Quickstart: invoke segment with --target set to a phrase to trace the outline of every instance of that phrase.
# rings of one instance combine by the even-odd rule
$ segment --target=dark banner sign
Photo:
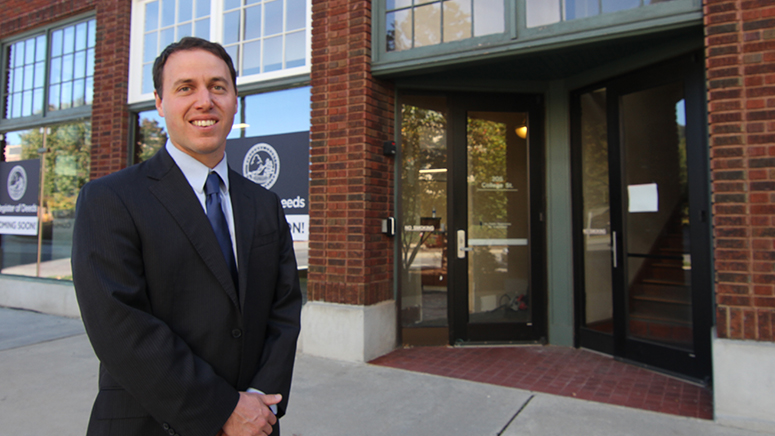
[[[26,160],[24,161],[0,162],[0,216],[0,234],[27,235],[38,235],[38,221],[37,216],[39,201],[40,160]]]
[[[309,210],[308,206],[309,190],[309,131],[284,134],[246,138],[228,139],[226,150],[229,166],[250,180],[270,190],[279,196],[295,240],[300,241],[308,239]]]

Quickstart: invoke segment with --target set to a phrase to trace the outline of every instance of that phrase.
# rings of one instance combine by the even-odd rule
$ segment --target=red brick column
[[[715,269],[718,336],[722,338],[773,341],[775,330],[775,2],[764,0],[704,0],[707,64],[711,161],[715,248]]]
[[[92,118],[91,179],[97,178],[125,168],[128,164],[129,130],[129,112],[126,104],[129,69],[129,56],[131,13],[131,2],[124,0],[96,0],[97,29],[95,53],[94,92],[93,99]]]
[[[371,76],[371,0],[312,0],[312,92],[309,268],[308,273],[308,298],[312,300],[355,305],[370,305],[393,298],[393,247],[391,238],[381,234],[381,220],[393,214],[393,158],[382,155],[382,143],[393,138],[394,94],[390,84],[376,80]]]

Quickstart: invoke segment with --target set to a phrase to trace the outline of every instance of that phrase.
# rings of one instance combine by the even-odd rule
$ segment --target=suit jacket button
[[[169,424],[165,423],[163,425],[163,429],[166,431],[170,429],[170,428]]]
[[[242,335],[242,331],[239,329],[234,329],[232,332],[233,339],[234,338],[240,338]]]

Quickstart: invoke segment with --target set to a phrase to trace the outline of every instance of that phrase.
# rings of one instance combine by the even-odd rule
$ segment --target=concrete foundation
[[[73,283],[68,281],[52,280],[4,275],[0,275],[0,306],[32,310],[43,313],[74,318],[80,318],[80,312],[76,298]]]
[[[397,337],[396,330],[396,301],[390,300],[370,306],[359,306],[310,301],[303,307],[301,320],[302,328],[299,340],[299,350],[306,354],[340,360],[358,362],[366,362],[392,351],[396,346]]]
[[[758,431],[775,432],[775,371],[775,343],[713,338],[713,372],[714,410],[715,420],[723,425]]]

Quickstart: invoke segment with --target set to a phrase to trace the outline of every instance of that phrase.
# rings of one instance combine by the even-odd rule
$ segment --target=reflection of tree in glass
[[[438,44],[442,42],[450,42],[472,37],[472,18],[470,7],[466,10],[461,9],[461,5],[453,1],[445,1],[444,6],[444,11],[442,16],[440,3],[426,4],[422,6],[400,11],[388,13],[386,36],[386,48],[387,52],[406,50],[411,48]]]
[[[74,212],[76,199],[80,189],[89,179],[90,167],[91,125],[89,121],[51,126],[46,139],[45,170],[44,195],[42,207],[55,218],[71,218]],[[43,145],[43,135],[40,129],[33,129],[21,134],[22,148],[22,159],[39,159],[38,151]]]
[[[601,90],[585,94],[581,97],[582,111],[581,141],[582,149],[583,193],[585,210],[584,215],[586,220],[589,213],[609,206],[609,184],[606,101],[606,90]]]
[[[503,190],[495,191],[483,191],[477,192],[484,184],[491,183],[495,180],[507,181],[507,173],[506,124],[479,118],[469,118],[467,137],[468,144],[469,174],[468,180],[469,188],[469,199],[476,202],[469,209],[469,222],[473,224],[470,228],[469,238],[505,238],[506,228],[493,228],[479,223],[496,223],[507,222],[508,202],[507,194]]]
[[[437,205],[446,205],[446,176],[420,171],[425,169],[446,169],[446,119],[442,113],[417,107],[404,105],[402,109],[402,155],[402,183],[401,187],[402,203],[402,224],[407,225],[420,225],[420,217],[430,217]],[[428,232],[424,233],[402,231],[402,259],[405,272],[411,266],[423,242],[432,234]],[[446,213],[445,206],[442,210],[436,209],[440,213]]]
[[[146,160],[153,156],[158,150],[166,144],[167,140],[167,135],[163,127],[160,126],[157,120],[146,118],[142,118],[137,129],[135,154],[136,162],[141,162]]]

